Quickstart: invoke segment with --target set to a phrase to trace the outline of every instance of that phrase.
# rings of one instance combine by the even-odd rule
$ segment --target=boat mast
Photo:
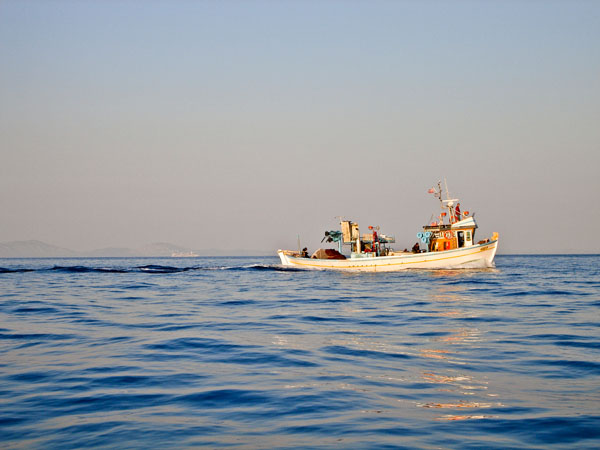
[[[446,192],[446,200],[441,201],[441,194],[440,196],[440,200],[442,203],[442,208],[445,208],[444,207],[448,209],[449,219],[449,223],[452,224],[454,220],[454,205],[460,200],[456,199],[452,199],[450,198],[446,179],[444,179]],[[439,182],[438,185],[439,187]]]
[[[449,223],[451,224],[453,219],[452,219],[454,215],[453,210],[453,202],[451,201],[447,184],[447,180],[448,179],[444,178],[445,187],[446,191],[446,200],[449,217]]]
[[[438,189],[436,193],[435,192],[435,196],[439,199],[442,210],[444,208],[443,203],[442,196],[441,181],[438,181]]]

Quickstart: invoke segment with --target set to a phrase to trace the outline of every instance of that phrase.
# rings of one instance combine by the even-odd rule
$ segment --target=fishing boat
[[[478,227],[474,215],[461,210],[459,199],[450,198],[446,184],[444,200],[440,181],[436,188],[431,188],[428,192],[438,198],[442,211],[437,217],[432,217],[429,222],[417,236],[418,240],[411,250],[396,251],[389,245],[395,243],[395,237],[379,233],[379,227],[368,226],[369,232],[361,235],[358,224],[350,220],[340,219],[340,230],[326,231],[322,241],[338,243],[338,249],[319,249],[310,256],[306,250],[277,250],[282,265],[306,269],[378,272],[399,271],[409,269],[473,269],[494,267],[494,259],[498,244],[498,233],[494,232],[491,238],[475,241],[475,232]],[[350,254],[344,254],[344,246],[350,247]]]

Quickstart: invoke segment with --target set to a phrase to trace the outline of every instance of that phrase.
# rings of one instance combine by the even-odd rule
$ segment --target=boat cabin
[[[438,182],[438,189],[432,188],[428,192],[434,194],[439,200],[442,211],[435,221],[423,227],[424,232],[416,234],[420,238],[422,243],[426,245],[427,251],[431,252],[451,250],[467,247],[474,245],[475,233],[477,225],[473,216],[467,211],[461,212],[459,200],[449,198],[447,186],[446,187],[446,199],[442,199],[442,193],[441,182]],[[448,223],[445,222],[446,216]]]
[[[427,251],[441,251],[467,247],[474,245],[475,230],[477,226],[472,216],[465,219],[452,224],[430,225],[423,227],[424,232],[416,234],[427,247]]]

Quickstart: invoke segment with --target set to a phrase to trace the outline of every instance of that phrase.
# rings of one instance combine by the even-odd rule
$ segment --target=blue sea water
[[[600,448],[600,256],[500,256],[496,259],[497,269],[358,274],[283,269],[275,257],[240,258],[86,259],[0,259],[0,445],[4,448],[299,448],[545,449]]]

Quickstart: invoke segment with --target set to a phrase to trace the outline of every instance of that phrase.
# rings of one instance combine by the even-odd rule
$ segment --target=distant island
[[[53,245],[37,240],[28,240],[24,241],[13,241],[0,243],[0,258],[33,258],[56,257],[182,257],[205,256],[254,256],[273,255],[273,252],[246,250],[229,250],[211,249],[195,250],[168,243],[154,243],[133,249],[129,248],[113,247],[81,251],[77,251]]]

